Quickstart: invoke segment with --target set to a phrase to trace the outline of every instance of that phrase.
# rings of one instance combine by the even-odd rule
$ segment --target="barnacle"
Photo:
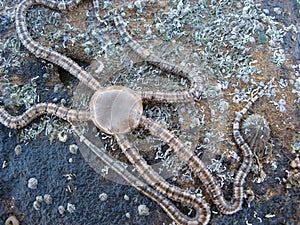
[[[270,131],[269,122],[261,115],[257,114],[253,114],[246,118],[242,125],[242,135],[243,133],[245,139],[250,146],[253,150],[255,155],[259,157],[261,157],[264,155],[264,151],[266,144],[268,141],[270,137]]]

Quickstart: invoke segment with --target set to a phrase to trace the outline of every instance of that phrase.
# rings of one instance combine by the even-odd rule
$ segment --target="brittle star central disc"
[[[113,86],[105,89],[97,91],[93,96],[90,102],[90,107],[91,111],[92,119],[95,125],[103,131],[109,134],[120,134],[127,133],[138,126],[143,110],[142,101],[139,95],[138,95],[132,90],[128,88],[121,86]]]

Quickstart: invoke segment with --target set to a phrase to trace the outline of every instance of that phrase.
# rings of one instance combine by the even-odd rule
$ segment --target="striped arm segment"
[[[54,115],[62,119],[69,121],[86,121],[90,120],[90,112],[88,111],[79,111],[59,106],[53,103],[38,103],[30,108],[21,115],[15,116],[11,116],[2,106],[0,109],[0,123],[1,123],[5,126],[12,129],[19,129],[26,126],[27,125],[35,119],[40,116],[44,114]]]

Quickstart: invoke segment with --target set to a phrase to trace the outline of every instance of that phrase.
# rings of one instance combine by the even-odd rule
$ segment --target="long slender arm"
[[[222,191],[216,183],[213,177],[204,164],[193,152],[185,146],[183,144],[175,135],[152,120],[148,118],[142,117],[141,120],[141,124],[145,126],[149,130],[151,134],[160,138],[174,150],[174,152],[178,154],[180,159],[188,163],[189,166],[195,173],[204,185],[210,194],[212,199],[222,213],[227,214],[232,214],[240,210],[242,205],[243,199],[244,187],[245,179],[251,168],[253,159],[253,155],[251,150],[248,144],[244,140],[242,136],[239,131],[241,118],[243,117],[251,106],[265,91],[274,80],[273,78],[257,95],[253,96],[243,109],[240,112],[236,113],[236,117],[233,124],[233,135],[239,147],[242,151],[243,161],[234,179],[233,186],[233,197],[231,201],[227,201],[224,197]]]
[[[75,62],[69,58],[49,48],[45,47],[41,45],[37,42],[32,39],[27,29],[26,15],[28,8],[36,4],[43,4],[49,7],[56,9],[68,9],[74,7],[79,1],[68,1],[68,4],[63,2],[59,2],[40,0],[35,1],[31,0],[23,0],[16,8],[15,18],[16,22],[16,29],[19,37],[24,46],[32,53],[37,57],[42,58],[62,67],[64,69],[69,72],[89,87],[94,90],[98,90],[102,88],[98,81],[94,78],[88,73],[84,70]]]
[[[94,145],[87,139],[75,128],[73,128],[74,132],[79,136],[80,140],[86,144],[90,150],[94,152],[101,160],[118,174],[132,186],[146,195],[158,203],[168,215],[171,218],[179,224],[188,225],[205,225],[209,223],[210,217],[210,209],[207,203],[201,200],[195,200],[195,204],[197,208],[196,216],[192,217],[189,217],[181,212],[168,198],[164,197],[161,193],[154,189],[149,186],[132,174],[120,163],[112,158],[102,149]]]
[[[79,111],[59,106],[53,103],[38,103],[30,108],[21,115],[15,116],[11,116],[2,106],[0,109],[0,123],[1,123],[5,126],[12,129],[18,129],[24,127],[38,117],[44,114],[54,115],[65,120],[70,121],[86,121],[90,120],[90,112],[88,111]]]
[[[145,181],[160,193],[165,195],[169,198],[180,203],[188,205],[196,210],[196,215],[193,219],[195,223],[204,223],[204,221],[209,220],[210,208],[208,204],[204,199],[198,198],[196,196],[189,193],[175,186],[170,184],[166,181],[156,172],[152,168],[132,146],[126,137],[126,136],[118,134],[119,135],[114,135],[123,152],[127,158],[133,165],[141,175]],[[190,222],[192,219],[189,218]],[[187,216],[184,217],[188,218]]]
[[[205,165],[194,153],[194,152],[182,143],[175,135],[152,120],[142,116],[141,123],[145,128],[149,130],[151,134],[159,138],[163,141],[170,146],[170,147],[178,156],[179,160],[187,163],[190,168],[194,171],[194,173],[204,185],[211,196],[212,199],[222,213],[227,214],[232,214],[240,209],[243,199],[243,195],[239,193],[234,193],[233,201],[231,202],[226,201],[220,188],[216,183],[214,178]]]
[[[198,101],[201,97],[204,86],[204,80],[192,71],[170,63],[169,62],[158,57],[148,50],[143,47],[131,37],[129,33],[126,30],[123,19],[120,15],[116,14],[114,18],[115,25],[121,37],[131,48],[134,51],[140,56],[141,56],[143,60],[147,61],[156,66],[162,70],[168,72],[181,76],[188,79],[191,83],[191,87],[188,91],[174,92],[157,92],[145,91],[139,92],[143,99],[149,99],[159,101],[177,102]]]

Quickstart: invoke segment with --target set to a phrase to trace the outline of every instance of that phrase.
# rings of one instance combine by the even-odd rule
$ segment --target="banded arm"
[[[143,99],[149,99],[159,101],[165,101],[166,98],[168,102],[180,102],[195,101],[193,100],[199,101],[202,95],[204,87],[204,83],[203,78],[200,77],[192,71],[176,65],[174,65],[165,60],[158,57],[148,50],[143,47],[131,37],[131,36],[126,30],[122,17],[116,13],[114,20],[115,25],[122,39],[129,45],[132,50],[142,57],[143,60],[147,61],[156,66],[162,70],[166,72],[172,73],[188,79],[191,84],[191,88],[187,91],[175,92],[169,92],[165,93],[160,91],[158,95],[153,92],[149,91],[143,91],[139,93]]]
[[[0,109],[0,123],[1,123],[5,126],[12,129],[19,129],[26,126],[27,125],[35,119],[40,116],[44,114],[54,115],[65,120],[70,121],[86,121],[90,120],[90,112],[88,111],[79,111],[59,106],[53,103],[38,103],[30,108],[21,115],[17,116],[11,116],[2,106]]]
[[[232,214],[240,209],[243,199],[243,195],[240,194],[240,190],[234,189],[233,200],[230,202],[225,199],[222,192],[220,188],[216,183],[214,178],[205,165],[194,153],[194,152],[182,143],[175,135],[152,120],[143,116],[141,119],[141,123],[145,128],[149,130],[151,134],[159,138],[169,145],[172,150],[178,155],[179,160],[187,163],[189,167],[204,185],[207,191],[210,195],[213,201],[217,206],[220,211],[225,214]]]
[[[119,134],[114,136],[115,137],[123,152],[127,158],[133,165],[141,175],[146,182],[147,183],[160,193],[175,201],[188,205],[196,210],[196,216],[192,219],[196,222],[202,221],[208,216],[210,212],[210,208],[206,201],[202,198],[198,198],[194,195],[183,190],[175,186],[170,184],[166,181],[155,171],[152,168],[143,158],[132,146],[128,140],[124,135]]]
[[[102,88],[98,81],[94,78],[88,73],[84,70],[75,62],[69,58],[49,48],[43,46],[39,43],[33,40],[30,35],[27,28],[26,15],[29,8],[30,7],[36,4],[42,4],[48,7],[60,10],[65,9],[69,9],[74,7],[80,2],[79,0],[73,1],[67,1],[67,4],[63,1],[59,2],[54,1],[38,0],[23,0],[16,8],[15,16],[16,24],[16,29],[19,37],[23,45],[32,53],[38,58],[42,58],[51,62],[61,67],[70,73],[81,81],[86,85],[93,90],[98,90],[102,89]]]
[[[270,85],[274,79],[272,79],[258,94],[253,96],[243,109],[240,112],[236,113],[236,117],[233,124],[233,135],[235,140],[239,147],[242,151],[243,161],[234,179],[233,186],[233,196],[231,201],[227,201],[224,197],[222,191],[216,183],[213,177],[204,164],[192,151],[182,144],[180,140],[173,134],[169,131],[153,121],[151,119],[143,117],[141,119],[141,124],[145,126],[149,130],[152,135],[156,136],[165,141],[165,143],[169,145],[179,156],[179,159],[188,163],[189,166],[195,173],[204,185],[208,191],[213,201],[221,212],[225,214],[232,214],[240,210],[242,206],[244,191],[244,187],[245,179],[251,168],[253,159],[253,155],[251,150],[249,146],[245,141],[242,136],[239,130],[241,120],[251,106],[265,91]]]
[[[266,90],[270,87],[274,80],[274,78],[272,78],[257,94],[251,97],[249,101],[240,112],[236,112],[236,116],[234,121],[233,124],[233,136],[237,144],[242,151],[243,155],[243,162],[234,180],[234,193],[238,193],[242,198],[243,192],[243,185],[245,181],[245,179],[251,168],[253,161],[253,154],[251,149],[249,145],[244,139],[241,133],[240,132],[240,124],[243,117],[247,112],[252,105],[264,94]]]
[[[178,224],[187,225],[205,225],[209,223],[210,217],[210,209],[206,202],[205,203],[200,200],[196,200],[195,204],[196,203],[199,209],[194,217],[189,217],[181,212],[169,199],[164,197],[161,193],[154,189],[149,186],[132,174],[120,163],[116,160],[112,159],[106,152],[105,150],[94,145],[87,139],[73,126],[73,131],[79,136],[80,140],[86,144],[90,150],[94,152],[101,160],[103,162],[107,165],[118,174],[126,181],[131,185],[144,194],[158,203],[168,215],[172,219]]]

